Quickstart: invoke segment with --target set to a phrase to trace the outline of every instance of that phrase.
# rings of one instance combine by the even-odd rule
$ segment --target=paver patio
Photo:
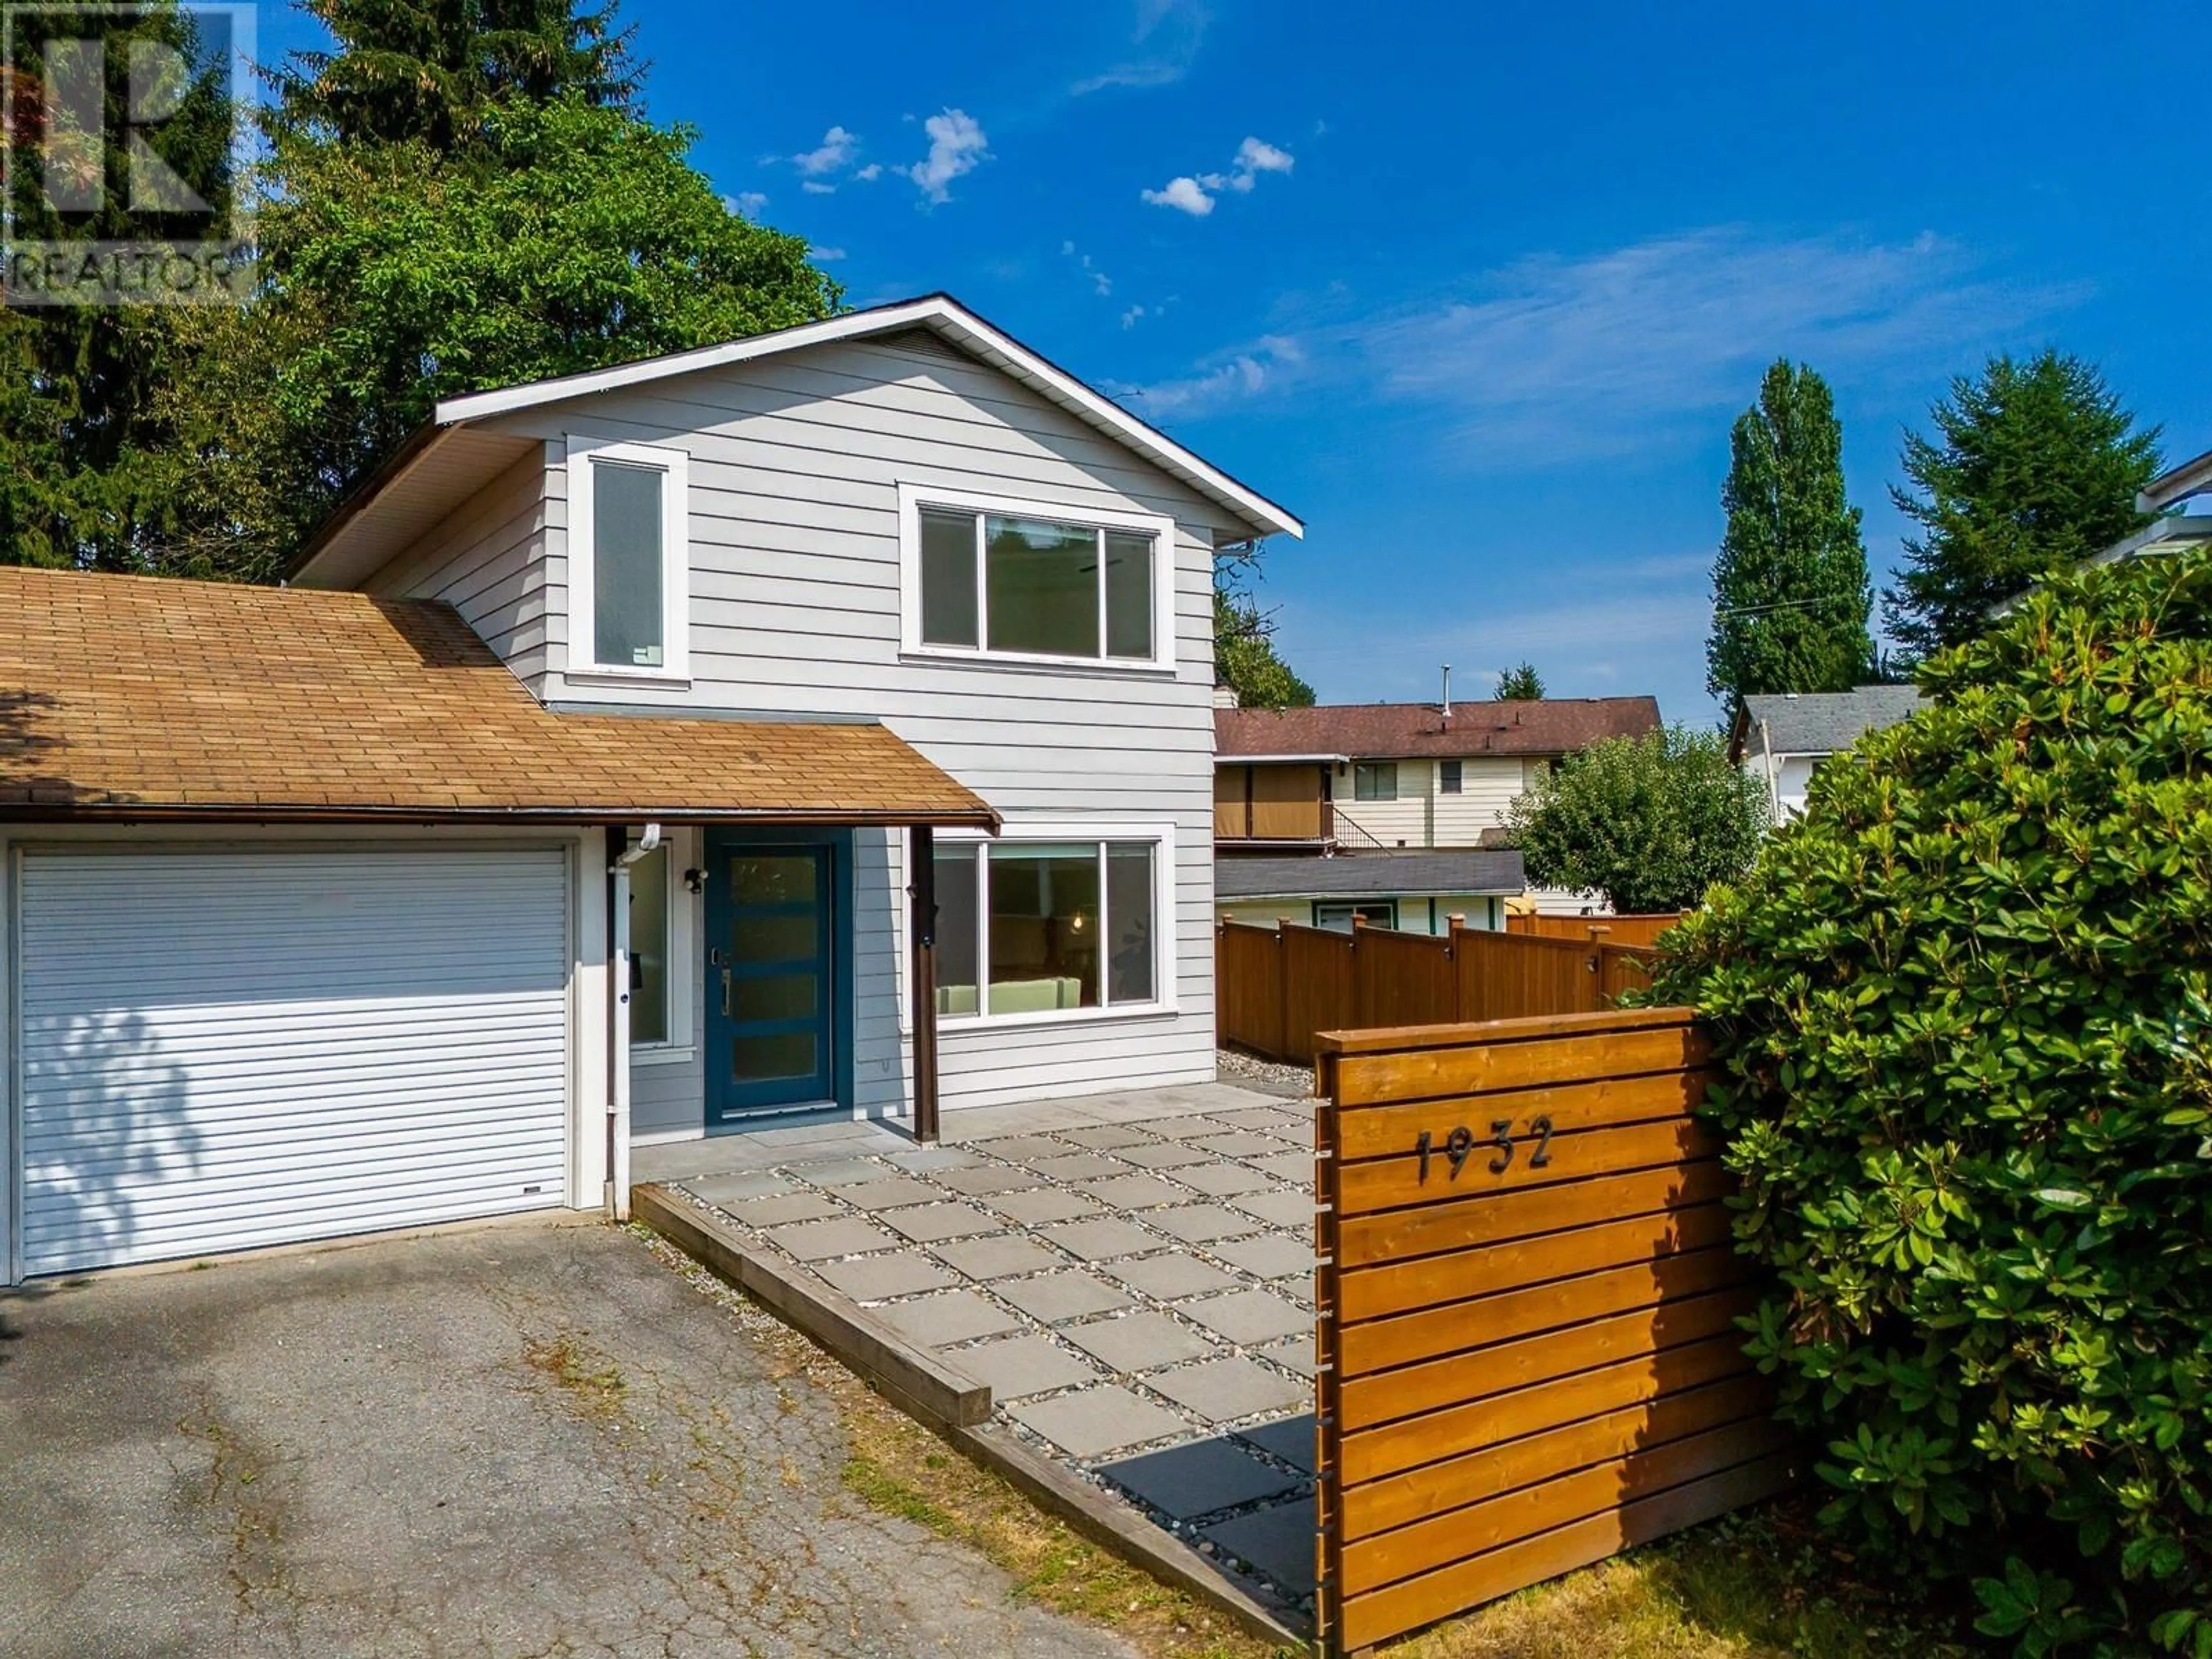
[[[1311,1103],[1218,1084],[948,1114],[943,1146],[924,1149],[880,1124],[809,1125],[638,1150],[636,1178],[665,1182],[720,1212],[799,1277],[817,1278],[992,1389],[997,1419],[1066,1466],[1117,1492],[1158,1523],[1301,1607],[1312,1594]]]

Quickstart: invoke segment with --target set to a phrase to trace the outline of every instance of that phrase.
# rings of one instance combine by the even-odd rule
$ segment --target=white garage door
[[[187,1255],[556,1205],[562,1200],[565,1164],[568,937],[566,860],[561,851],[258,851],[26,854],[20,913],[21,1262],[27,1275]]]

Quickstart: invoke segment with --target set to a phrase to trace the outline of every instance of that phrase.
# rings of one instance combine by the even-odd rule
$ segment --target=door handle
[[[732,975],[730,969],[725,968],[720,970],[721,1013],[724,1018],[732,1017]]]

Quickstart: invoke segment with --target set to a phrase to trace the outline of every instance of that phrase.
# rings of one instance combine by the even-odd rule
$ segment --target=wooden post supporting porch
[[[938,915],[934,877],[933,829],[917,824],[909,828],[909,914],[912,919],[909,977],[913,1003],[914,1130],[917,1140],[927,1146],[939,1140],[938,1003],[935,950]]]

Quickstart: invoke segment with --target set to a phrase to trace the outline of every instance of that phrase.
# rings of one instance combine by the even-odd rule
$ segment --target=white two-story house
[[[946,298],[937,295],[665,359],[454,399],[302,549],[283,591],[68,573],[0,571],[0,1231],[8,1279],[542,1206],[624,1205],[630,1147],[830,1113],[914,1119],[984,1103],[1206,1079],[1213,1073],[1212,554],[1218,544],[1302,529],[1289,514]]]

